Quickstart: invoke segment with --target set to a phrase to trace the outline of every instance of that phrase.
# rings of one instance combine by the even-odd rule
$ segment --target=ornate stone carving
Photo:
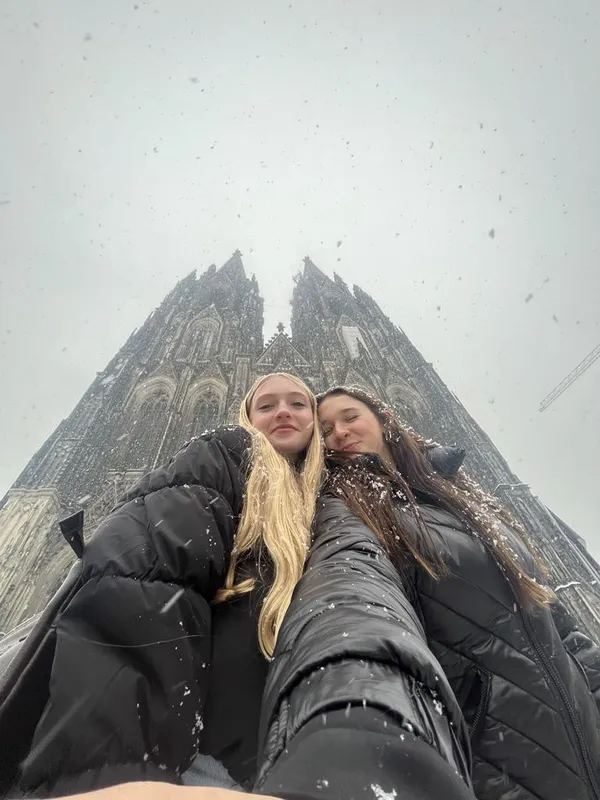
[[[263,304],[255,280],[246,278],[238,252],[219,271],[213,266],[198,278],[194,272],[179,282],[139,330],[135,330],[104,372],[99,374],[75,409],[35,455],[9,491],[0,510],[0,631],[39,609],[64,576],[73,558],[56,525],[58,519],[84,505],[86,536],[90,535],[134,481],[160,461],[166,461],[189,437],[216,423],[236,422],[240,402],[256,376],[283,369],[299,376],[318,392],[335,383],[353,383],[381,393],[406,421],[426,436],[448,443],[458,442],[468,450],[467,467],[491,491],[495,486],[521,484],[493,444],[406,336],[385,316],[371,297],[355,285],[352,293],[341,278],[331,281],[307,256],[303,272],[294,278],[290,336],[281,325],[264,347],[263,340]],[[503,498],[529,529],[550,567],[554,584],[580,583],[582,587],[598,586],[600,569],[582,547],[573,545],[569,532],[528,490]],[[564,590],[563,600],[600,641],[599,592],[576,587]]]

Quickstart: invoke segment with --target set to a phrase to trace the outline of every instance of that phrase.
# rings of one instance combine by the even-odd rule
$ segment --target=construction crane
[[[540,413],[546,409],[563,393],[600,357],[600,344],[595,349],[584,358],[563,381],[556,386],[551,393],[546,396],[542,401],[540,405]]]

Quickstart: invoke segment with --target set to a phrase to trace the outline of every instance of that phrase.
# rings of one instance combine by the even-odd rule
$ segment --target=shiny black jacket
[[[261,740],[262,744],[262,764],[257,783],[260,788],[265,776],[296,734],[308,720],[342,708],[350,716],[352,707],[367,706],[387,712],[391,720],[399,723],[399,736],[408,731],[427,743],[470,785],[470,761],[467,729],[454,694],[437,660],[427,644],[422,626],[393,565],[371,530],[350,513],[342,501],[332,496],[319,500],[316,516],[316,539],[308,558],[306,571],[297,588],[280,632],[263,699]],[[409,796],[397,783],[395,789],[401,797]],[[438,788],[440,798],[447,795],[443,782]],[[438,768],[432,760],[431,770]]]
[[[558,602],[551,608],[526,611],[517,600],[510,583],[485,545],[455,516],[436,507],[430,498],[420,497],[420,514],[449,572],[436,581],[415,566],[403,573],[402,582],[413,589],[412,600],[426,631],[427,642],[443,668],[462,709],[469,730],[473,760],[473,787],[479,800],[599,800],[600,791],[600,648],[580,631],[566,610]],[[464,452],[450,448],[436,450],[434,469],[451,480],[460,466]],[[507,537],[529,575],[536,576],[535,565],[519,537],[505,526],[498,533]],[[422,534],[410,509],[397,507],[403,529],[416,540]],[[365,469],[377,472],[377,461],[366,455],[362,460]]]
[[[202,746],[203,710],[208,690],[207,671],[211,656],[211,601],[223,583],[243,500],[248,434],[238,427],[216,431],[191,442],[169,464],[144,476],[100,526],[83,551],[81,571],[56,610],[40,647],[23,667],[0,710],[0,761],[18,757],[20,789],[41,796],[72,794],[136,779],[178,782]],[[320,508],[308,569],[297,590],[281,630],[265,692],[258,785],[268,787],[269,772],[306,723],[333,709],[372,705],[430,746],[432,756],[453,778],[456,771],[468,786],[470,768],[467,730],[451,687],[425,640],[423,628],[390,563],[371,531],[353,518],[338,500],[325,499]]]
[[[420,512],[448,567],[448,575],[436,581],[415,569],[417,603],[429,645],[441,664],[458,699],[469,727],[473,757],[473,783],[478,800],[595,800],[600,799],[600,649],[580,631],[561,605],[528,613],[519,605],[509,582],[483,544],[455,516],[423,502]],[[503,531],[532,575],[535,569],[517,536],[507,529]]]

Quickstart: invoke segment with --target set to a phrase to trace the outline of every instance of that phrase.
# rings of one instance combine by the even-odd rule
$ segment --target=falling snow
[[[159,613],[164,614],[166,613],[174,606],[184,593],[186,591],[182,588],[180,588],[167,603],[164,604]]]

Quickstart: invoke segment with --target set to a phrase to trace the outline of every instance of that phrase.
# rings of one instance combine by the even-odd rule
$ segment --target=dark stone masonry
[[[468,450],[465,466],[484,487],[501,498],[529,530],[549,566],[557,592],[596,640],[600,641],[600,568],[587,552],[583,541],[545,506],[521,482],[486,435],[402,331],[385,316],[371,297],[357,286],[351,291],[339,276],[329,279],[308,257],[296,278],[292,300],[291,335],[285,334],[283,324],[267,343],[263,339],[263,303],[255,277],[247,277],[238,251],[219,270],[213,265],[198,278],[194,272],[180,281],[139,330],[135,331],[75,407],[30,461],[0,504],[0,631],[5,631],[38,612],[63,580],[75,556],[59,532],[57,521],[83,507],[87,536],[132,482],[152,467],[168,459],[187,439],[222,422],[235,422],[240,401],[257,375],[284,370],[298,375],[317,392],[333,384],[357,384],[374,391],[394,406],[400,417],[419,432],[442,443],[458,443]]]

